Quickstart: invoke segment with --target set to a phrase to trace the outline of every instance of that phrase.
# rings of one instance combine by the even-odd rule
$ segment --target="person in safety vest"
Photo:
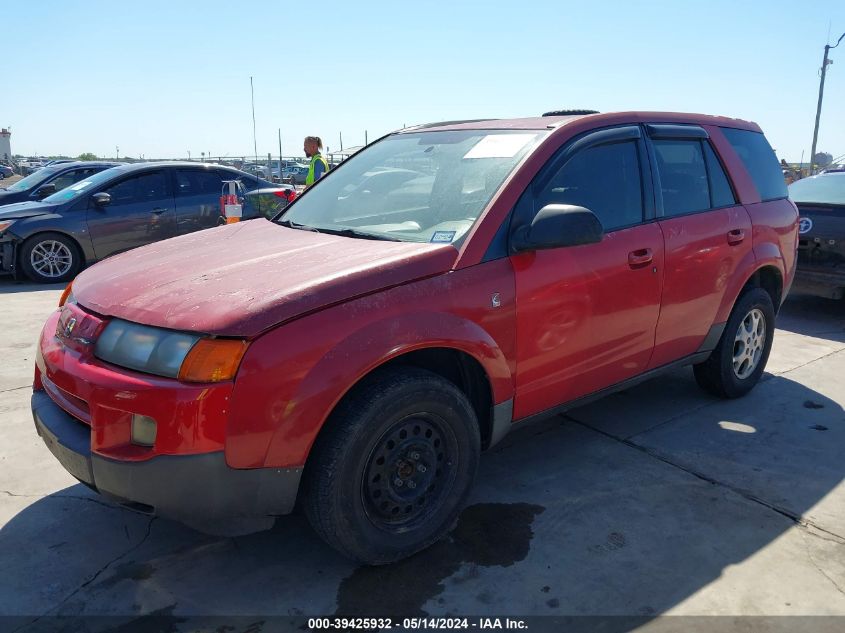
[[[309,187],[322,177],[328,170],[328,164],[326,159],[319,153],[323,146],[321,139],[315,136],[307,136],[304,140],[304,145],[303,149],[306,156],[310,158],[309,168],[305,182],[306,187]]]

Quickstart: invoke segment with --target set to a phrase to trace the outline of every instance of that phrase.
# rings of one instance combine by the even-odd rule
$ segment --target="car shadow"
[[[394,565],[373,568],[356,566],[320,542],[300,514],[279,519],[273,530],[235,538],[212,537],[163,519],[155,519],[109,504],[78,484],[42,498],[11,499],[21,506],[0,531],[0,556],[7,571],[0,580],[0,613],[8,615],[113,615],[130,624],[136,616],[152,613],[168,619],[169,631],[194,630],[185,621],[192,616],[292,617],[330,614],[407,617],[429,614],[612,616],[648,618],[667,612],[697,612],[712,603],[731,613],[753,597],[757,613],[784,613],[792,602],[798,612],[811,612],[816,599],[827,611],[845,612],[843,597],[826,579],[842,573],[839,561],[824,567],[842,533],[845,417],[836,401],[791,379],[774,376],[741,400],[721,401],[702,396],[690,406],[691,393],[677,400],[679,412],[662,411],[666,421],[628,436],[588,407],[517,430],[484,457],[469,505],[448,537],[418,555]],[[623,412],[652,411],[659,379],[627,393]],[[713,583],[728,574],[734,579],[716,600]],[[811,585],[811,594],[790,586],[790,580]],[[767,576],[778,590],[760,590]],[[674,381],[692,380],[679,373]],[[630,628],[624,617],[618,628]]]
[[[841,342],[845,341],[845,300],[834,300],[808,295],[796,294],[789,294],[777,317],[777,328],[798,334],[834,340]]]

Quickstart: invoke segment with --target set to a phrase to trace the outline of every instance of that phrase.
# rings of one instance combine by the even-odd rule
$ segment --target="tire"
[[[37,283],[52,283],[67,282],[75,276],[81,267],[82,259],[79,249],[72,239],[59,233],[48,232],[35,235],[26,240],[21,249],[21,267],[28,278]]]
[[[735,398],[745,395],[757,384],[763,372],[769,356],[773,340],[775,320],[774,307],[770,295],[763,288],[750,288],[740,296],[733,309],[717,346],[709,358],[704,362],[694,366],[694,375],[700,387],[717,396],[725,398]]]
[[[481,443],[477,419],[468,399],[453,383],[431,372],[411,367],[378,370],[339,404],[314,444],[303,478],[303,505],[306,516],[317,534],[331,546],[352,560],[371,565],[386,564],[405,558],[435,543],[451,529],[463,507],[477,471]]]

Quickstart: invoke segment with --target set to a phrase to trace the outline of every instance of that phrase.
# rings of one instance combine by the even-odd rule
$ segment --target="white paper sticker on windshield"
[[[83,180],[69,187],[70,190],[77,191],[81,190],[91,185],[91,181],[87,181]]]
[[[492,134],[484,137],[464,155],[463,159],[488,158],[511,158],[537,136],[534,134]]]
[[[432,243],[451,243],[455,237],[456,231],[435,231],[430,241]]]

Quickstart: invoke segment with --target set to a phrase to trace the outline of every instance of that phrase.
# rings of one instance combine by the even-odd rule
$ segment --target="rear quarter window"
[[[753,181],[763,201],[788,197],[788,190],[781,169],[774,152],[763,134],[751,131],[722,127],[722,131],[734,150],[743,162]]]

